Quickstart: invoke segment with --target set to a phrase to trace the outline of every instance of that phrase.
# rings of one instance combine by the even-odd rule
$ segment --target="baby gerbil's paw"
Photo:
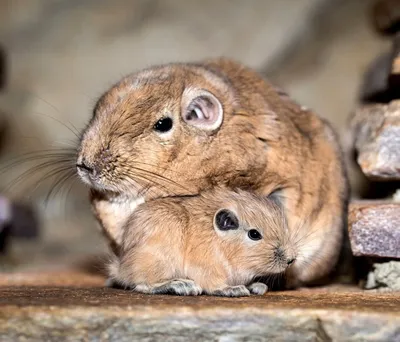
[[[254,283],[248,286],[248,288],[251,294],[258,295],[263,295],[267,292],[268,288],[266,284],[258,282],[256,283]]]
[[[186,279],[176,279],[162,283],[156,284],[152,286],[148,286],[143,284],[135,286],[135,291],[144,293],[157,294],[165,294],[187,296],[196,296],[201,294],[202,290],[194,281]]]
[[[138,284],[134,286],[133,289],[135,292],[139,292],[141,293],[148,294],[152,293],[152,289],[154,288],[146,284]]]
[[[235,297],[250,296],[250,293],[246,286],[242,285],[237,285],[239,286],[228,286],[222,289],[211,292],[210,294],[217,296],[231,297]]]
[[[194,296],[202,294],[202,290],[194,281],[186,279],[175,279],[158,286],[154,287],[152,291],[153,294],[168,294],[188,296]]]

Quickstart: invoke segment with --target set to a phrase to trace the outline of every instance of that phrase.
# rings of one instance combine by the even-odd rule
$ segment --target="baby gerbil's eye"
[[[164,133],[168,131],[172,129],[173,123],[172,119],[168,117],[164,117],[157,121],[153,127],[156,131],[163,133]]]
[[[187,114],[186,116],[186,120],[189,120],[187,121],[198,119],[196,120],[201,120],[205,119],[205,117],[203,111],[197,106],[196,106],[190,110]]]
[[[238,229],[239,227],[239,223],[237,218],[235,214],[229,210],[223,209],[216,214],[215,219],[215,223],[219,230],[231,230]]]
[[[248,233],[248,237],[252,240],[254,240],[254,241],[262,239],[262,237],[260,233],[255,229],[250,229]]]

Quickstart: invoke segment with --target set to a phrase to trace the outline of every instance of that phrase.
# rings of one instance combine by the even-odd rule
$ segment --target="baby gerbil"
[[[176,63],[153,67],[127,76],[105,93],[97,103],[91,120],[84,131],[78,148],[77,167],[78,175],[93,189],[92,202],[95,214],[113,244],[113,239],[139,203],[162,197],[194,195],[218,185],[249,190],[265,195],[272,193],[280,199],[286,211],[289,230],[303,242],[299,247],[297,262],[288,272],[289,286],[296,286],[314,281],[328,274],[336,264],[343,236],[343,224],[347,209],[347,182],[340,149],[334,132],[326,122],[311,111],[300,106],[280,90],[270,84],[254,71],[232,60],[223,58],[197,63]]]
[[[264,283],[254,282],[257,277],[282,273],[291,265],[295,263],[296,255],[294,246],[289,236],[283,211],[270,199],[239,190],[231,191],[224,189],[215,189],[193,197],[181,197],[157,199],[139,205],[122,229],[121,233],[114,237],[119,250],[118,255],[110,265],[110,277],[119,284],[143,293],[160,294],[196,295],[205,294],[234,297],[266,293],[267,287]]]

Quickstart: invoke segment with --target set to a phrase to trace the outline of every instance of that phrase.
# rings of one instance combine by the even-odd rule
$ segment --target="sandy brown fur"
[[[84,133],[79,150],[80,157],[84,156],[90,163],[97,165],[101,172],[96,188],[106,193],[108,198],[92,198],[96,214],[106,231],[110,229],[106,222],[122,222],[128,218],[132,211],[126,210],[123,218],[120,211],[113,215],[113,210],[103,210],[107,205],[116,201],[127,203],[139,197],[147,201],[156,198],[181,195],[194,195],[218,185],[248,189],[260,194],[268,194],[279,189],[288,214],[289,228],[301,243],[298,260],[291,270],[290,281],[293,285],[308,283],[329,273],[336,263],[343,234],[343,222],[346,204],[347,184],[339,146],[331,128],[313,112],[298,105],[285,94],[271,85],[250,69],[228,59],[216,59],[194,64],[172,64],[156,67],[128,76],[104,94],[97,104],[93,118]],[[183,95],[188,88],[206,89],[218,98],[223,107],[224,113],[223,123],[219,129],[213,132],[202,131],[185,124],[180,115],[187,100]],[[154,123],[165,113],[172,115],[175,121],[174,131],[169,139],[160,139],[152,130]]]
[[[274,251],[280,247],[285,253],[284,258],[295,258],[295,248],[291,243],[283,212],[273,201],[242,191],[232,191],[218,189],[206,192],[196,197],[157,199],[138,206],[123,228],[123,237],[116,239],[119,249],[118,256],[110,268],[113,279],[119,283],[132,288],[138,285],[152,285],[162,283],[172,279],[190,279],[206,293],[212,293],[230,286],[249,285],[255,277],[284,272],[288,266],[285,260],[277,260]],[[234,231],[220,232],[213,227],[213,217],[220,208],[228,209],[236,213],[240,223],[240,228]],[[255,228],[262,234],[263,239],[255,242],[248,238],[247,231]]]

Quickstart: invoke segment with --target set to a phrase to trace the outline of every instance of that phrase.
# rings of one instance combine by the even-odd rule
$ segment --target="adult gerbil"
[[[194,197],[166,198],[156,199],[139,205],[123,227],[122,232],[114,237],[118,248],[118,254],[111,263],[110,272],[111,279],[124,287],[133,289],[138,292],[157,294],[196,295],[205,294],[234,297],[265,293],[268,287],[263,283],[253,281],[258,277],[283,273],[290,266],[296,263],[295,245],[290,238],[283,211],[273,200],[238,190],[215,189]]]
[[[270,84],[254,71],[236,62],[222,58],[198,63],[176,63],[153,67],[127,76],[105,93],[96,104],[93,116],[83,133],[78,150],[77,167],[78,175],[93,189],[92,202],[95,214],[108,237],[115,236],[139,203],[162,197],[194,195],[218,185],[234,188],[242,188],[266,195],[271,193],[280,198],[287,213],[288,227],[292,234],[296,234],[302,242],[296,264],[288,271],[288,283],[291,287],[312,282],[328,274],[334,267],[337,261],[343,236],[344,221],[347,210],[347,182],[340,149],[334,132],[326,122],[311,111],[298,105],[286,94]]]

